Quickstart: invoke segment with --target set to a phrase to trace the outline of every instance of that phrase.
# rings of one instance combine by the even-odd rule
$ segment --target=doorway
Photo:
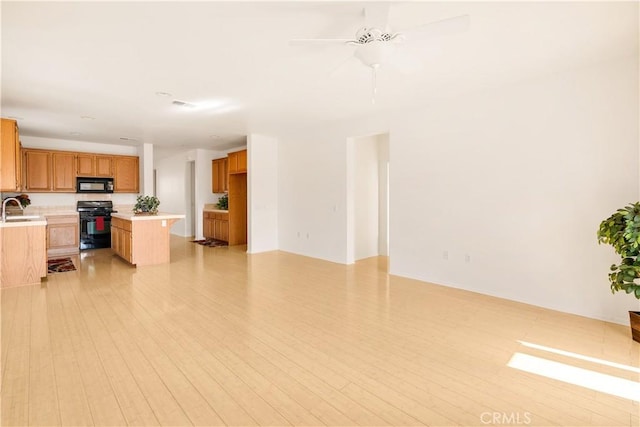
[[[348,186],[348,211],[347,220],[348,224],[347,259],[348,263],[375,256],[389,256],[389,134],[385,134],[348,138],[348,178],[351,182]]]

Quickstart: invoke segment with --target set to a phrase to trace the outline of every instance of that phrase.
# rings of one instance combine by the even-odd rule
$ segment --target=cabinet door
[[[231,152],[233,153],[228,153],[228,159],[227,157],[228,163],[228,173],[230,174],[237,173],[238,169],[238,153],[236,152]]]
[[[205,238],[213,238],[214,236],[214,228],[213,223],[214,225],[214,220],[207,218],[205,218],[203,222],[203,234]]]
[[[241,173],[245,173],[247,170],[247,150],[241,150],[241,151],[229,153],[228,156],[228,173],[230,174]]]
[[[247,171],[247,151],[245,150],[241,150],[243,151],[238,152],[238,161],[237,159],[238,167],[238,172],[242,173]]]
[[[122,257],[130,263],[134,263],[132,256],[133,253],[132,248],[132,232],[128,231],[122,230],[121,239],[122,253]]]
[[[76,159],[76,168],[77,176],[88,177],[95,176],[95,156],[90,154],[84,154],[78,153]]]
[[[120,229],[116,227],[113,226],[113,222],[112,221],[111,232],[111,247],[114,252],[118,255],[120,255]]]
[[[113,156],[114,166],[114,192],[135,193],[139,192],[139,162],[138,157],[122,156]]]
[[[53,152],[52,157],[53,181],[52,190],[60,192],[75,192],[76,188],[75,177],[76,177],[75,168],[75,153]]]
[[[78,248],[78,225],[77,224],[48,224],[47,228],[48,232],[48,249],[58,249],[67,247],[72,248]]]
[[[221,188],[220,177],[220,170],[222,166],[222,165],[219,159],[215,159],[217,160],[212,160],[212,193],[220,193]]]
[[[0,162],[0,191],[20,191],[20,146],[18,132],[17,121],[6,119],[1,119]]]
[[[225,158],[221,160],[221,167],[220,172],[219,179],[222,184],[221,187],[222,192],[227,192],[228,190],[228,162],[227,158]]]
[[[227,168],[228,162],[226,158],[222,159],[216,159],[212,161],[212,193],[223,193],[227,191],[228,187],[228,180],[227,178],[228,172]]]
[[[50,176],[51,153],[47,151],[37,151],[25,150],[24,154],[25,178],[25,190],[32,191],[50,191],[51,187]]]
[[[113,173],[112,166],[113,156],[105,156],[95,155],[95,175],[99,177],[113,177]]]

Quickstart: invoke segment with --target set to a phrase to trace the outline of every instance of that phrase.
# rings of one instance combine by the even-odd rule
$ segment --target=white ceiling
[[[22,135],[117,144],[137,144],[119,139],[129,137],[161,147],[205,147],[222,149],[243,143],[248,132],[271,133],[290,125],[349,118],[387,110],[416,106],[473,91],[614,58],[638,54],[638,4],[634,2],[577,2],[555,3],[493,2],[396,2],[391,5],[389,23],[394,31],[457,15],[469,14],[471,25],[466,33],[432,39],[420,48],[406,49],[413,61],[412,72],[383,66],[379,71],[377,102],[371,103],[371,72],[355,60],[346,62],[354,49],[342,46],[311,48],[291,47],[287,41],[294,38],[351,37],[364,24],[363,2],[13,2],[1,1],[2,34],[2,117],[17,116]],[[208,104],[208,109],[189,110],[171,105],[173,99]],[[169,92],[172,97],[159,97],[156,92]]]

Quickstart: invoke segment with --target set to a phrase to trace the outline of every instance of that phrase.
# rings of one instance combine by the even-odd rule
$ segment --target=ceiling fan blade
[[[293,39],[289,41],[289,45],[294,46],[317,46],[331,44],[346,44],[351,41],[353,41],[352,39],[338,38],[329,38],[325,39]]]
[[[366,5],[364,12],[365,16],[365,28],[376,28],[383,31],[387,30],[388,24],[389,12],[390,4],[386,2],[371,2]]]
[[[430,38],[461,33],[467,31],[470,25],[470,19],[469,15],[461,15],[455,17],[443,19],[401,31],[406,37],[406,40],[411,42],[424,40]]]

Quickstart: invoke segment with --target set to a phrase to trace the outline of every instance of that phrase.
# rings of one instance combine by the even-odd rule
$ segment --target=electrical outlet
[[[471,258],[470,254],[465,254],[465,261],[466,263],[470,263],[471,262]]]

